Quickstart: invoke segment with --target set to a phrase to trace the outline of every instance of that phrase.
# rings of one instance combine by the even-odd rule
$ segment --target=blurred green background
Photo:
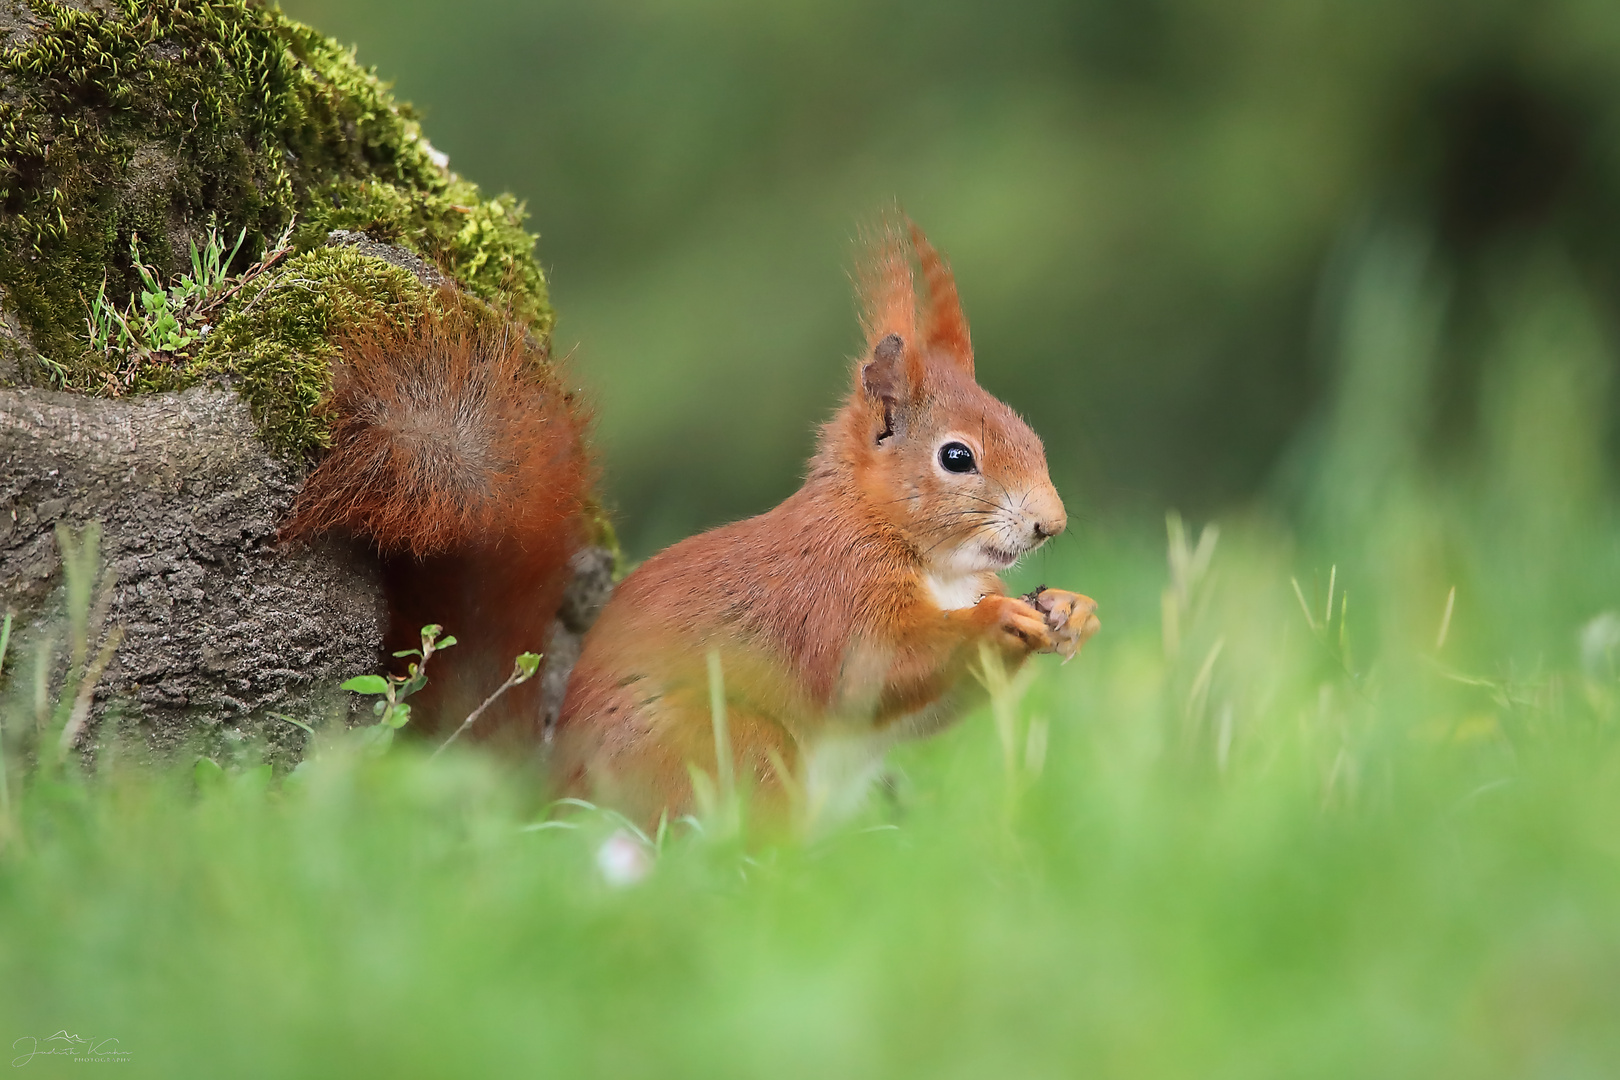
[[[1388,361],[1399,388],[1362,388],[1357,430],[1395,423],[1427,466],[1478,459],[1494,364],[1524,315],[1552,294],[1592,355],[1574,397],[1594,413],[1608,460],[1619,139],[1620,9],[1603,2],[1082,0],[996,4],[879,0],[560,3],[553,0],[286,0],[285,11],[348,43],[424,113],[427,133],[464,176],[527,199],[560,314],[557,343],[595,399],[601,462],[633,556],[717,522],[766,509],[794,487],[816,426],[837,400],[857,336],[848,278],[857,226],[897,200],[953,259],[975,334],[982,382],[1026,414],[1048,443],[1053,474],[1075,515],[1172,503],[1200,515],[1268,491],[1293,498],[1347,393],[1341,330],[1357,267],[1376,254],[1382,270],[1428,289],[1433,338]]]

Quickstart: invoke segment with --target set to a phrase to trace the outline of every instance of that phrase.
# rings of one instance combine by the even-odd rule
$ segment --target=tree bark
[[[349,695],[336,688],[343,679],[377,667],[384,623],[378,567],[369,553],[334,543],[304,548],[278,547],[275,535],[296,494],[299,476],[260,444],[245,404],[229,390],[197,387],[184,392],[117,401],[39,390],[0,390],[0,605],[17,614],[24,651],[63,608],[63,566],[54,529],[100,521],[103,557],[114,578],[108,622],[123,627],[123,642],[103,678],[96,715],[117,714],[122,727],[138,727],[152,749],[169,749],[207,733],[261,737],[274,750],[298,751],[305,736],[296,726],[268,715],[277,711],[311,723],[350,711]]]

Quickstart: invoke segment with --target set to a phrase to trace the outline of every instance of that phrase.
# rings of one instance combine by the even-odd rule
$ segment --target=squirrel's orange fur
[[[881,237],[862,281],[866,343],[843,407],[824,427],[802,489],[765,514],[690,538],[651,558],[621,584],[587,638],[564,704],[553,759],[559,783],[577,793],[608,798],[645,819],[688,808],[692,797],[689,765],[716,771],[705,655],[720,653],[736,770],[764,789],[801,791],[811,813],[837,810],[877,768],[883,749],[897,738],[929,733],[953,719],[983,643],[1015,666],[1031,651],[1074,651],[1097,626],[1090,599],[1052,589],[1029,601],[1008,596],[996,573],[1065,527],[1065,511],[1049,479],[1041,442],[1016,413],[976,385],[970,336],[948,266],[914,227],[910,237],[927,289],[919,311],[907,242],[897,231]],[[973,472],[948,471],[940,454],[949,443],[971,451]]]
[[[462,642],[432,659],[429,685],[414,700],[413,727],[453,726],[504,680],[519,652],[542,651],[570,575],[569,560],[582,541],[582,509],[589,478],[581,437],[582,421],[570,396],[562,391],[543,353],[515,325],[445,289],[436,306],[407,326],[377,329],[346,341],[333,371],[333,388],[321,408],[331,427],[331,448],[306,480],[282,536],[293,540],[336,531],[372,543],[381,555],[389,610],[388,651],[416,647],[421,626],[440,622]],[[479,722],[478,736],[496,732],[532,741],[540,739],[537,678],[507,694],[498,715]]]

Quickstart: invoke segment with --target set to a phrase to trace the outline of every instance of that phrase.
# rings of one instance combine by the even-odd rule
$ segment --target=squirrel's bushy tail
[[[583,442],[583,418],[572,395],[565,393],[544,353],[519,327],[448,291],[409,327],[374,330],[347,340],[334,367],[332,392],[322,406],[331,430],[331,447],[305,482],[282,536],[293,541],[335,531],[368,542],[381,554],[390,613],[389,651],[413,647],[422,624],[441,623],[463,643],[434,661],[414,714],[427,729],[456,722],[505,679],[518,652],[541,652],[571,573],[569,560],[582,543],[584,506],[590,478]],[[538,678],[509,695],[502,713],[509,723],[538,723]]]
[[[307,479],[282,536],[293,540],[336,529],[366,537],[385,553],[430,556],[461,548],[473,539],[506,537],[524,546],[549,543],[579,517],[587,479],[580,424],[571,397],[560,390],[543,354],[513,325],[447,295],[406,330],[373,331],[348,340],[334,369],[332,392],[321,408],[330,425],[331,447]]]

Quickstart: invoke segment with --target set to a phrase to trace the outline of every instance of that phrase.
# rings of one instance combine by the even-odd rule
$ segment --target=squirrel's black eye
[[[973,451],[963,443],[953,441],[942,446],[939,452],[939,462],[946,471],[958,474],[972,472],[976,467]]]

